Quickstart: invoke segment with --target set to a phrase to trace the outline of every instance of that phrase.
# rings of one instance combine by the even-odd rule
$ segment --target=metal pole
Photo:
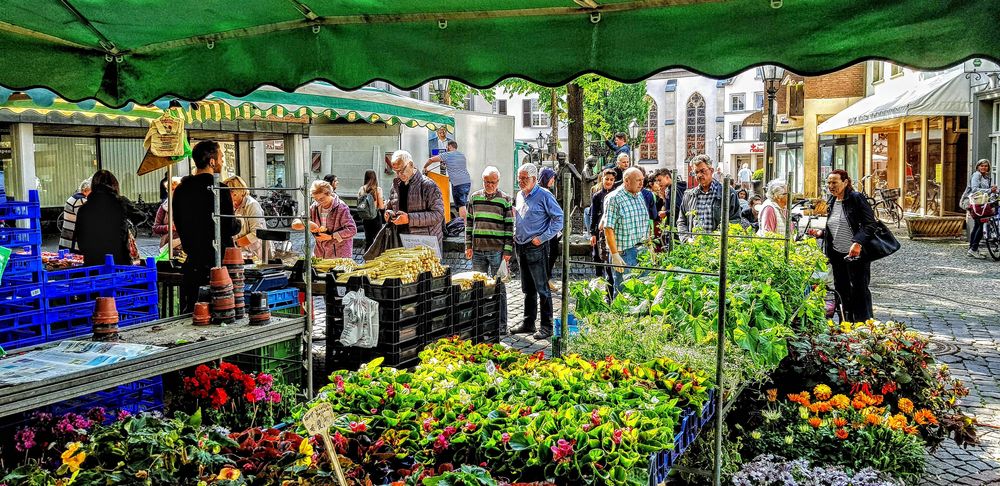
[[[723,187],[721,207],[720,237],[720,261],[719,274],[717,342],[716,357],[716,408],[713,482],[714,486],[721,486],[722,437],[724,397],[724,375],[723,371],[724,351],[724,345],[726,333],[726,293],[727,282],[729,211],[730,187],[730,177],[726,176],[723,182]]]
[[[668,255],[671,250],[674,243],[675,217],[675,206],[677,186],[677,171],[673,169],[669,170],[671,180],[671,184],[669,196],[669,209],[668,218],[669,226],[668,239],[666,248]]]
[[[553,337],[553,355],[557,357],[561,356],[564,350],[564,344],[568,338],[569,327],[568,322],[568,305],[569,301],[568,290],[568,277],[570,266],[570,256],[569,252],[570,246],[571,218],[571,175],[569,171],[563,170],[563,210],[564,214],[562,248],[562,264],[561,311],[560,338]]]
[[[310,232],[308,204],[309,197],[307,181],[309,173],[304,171],[302,183],[303,204],[305,209],[302,219],[305,223],[304,234],[304,265],[305,301],[303,306],[305,314],[305,350],[307,381],[307,387],[306,394],[307,398],[312,399],[314,395],[313,370],[313,330],[312,279],[312,256],[310,250]]]
[[[215,263],[215,267],[221,267],[222,255],[221,220],[220,199],[224,193],[218,187],[220,178],[218,173],[213,173],[213,181],[215,188],[209,189],[214,191],[213,196],[213,202],[214,208],[213,217],[215,234],[214,235]]]
[[[776,90],[770,83],[767,87],[768,105],[768,127],[765,158],[765,179],[764,184],[766,185],[774,176],[775,169],[772,165],[773,152],[774,148],[774,124],[775,118],[774,114],[775,106]]]
[[[172,243],[174,236],[174,230],[172,221],[173,217],[173,193],[172,188],[173,168],[173,164],[168,165],[167,186],[168,195],[167,196],[167,214],[168,236],[168,259],[173,260]],[[173,306],[172,301],[167,305]]]
[[[787,174],[786,183],[787,196],[786,197],[785,234],[784,255],[785,263],[789,263],[789,254],[792,235],[791,228],[791,206],[792,208],[791,179],[794,175],[790,170]]]

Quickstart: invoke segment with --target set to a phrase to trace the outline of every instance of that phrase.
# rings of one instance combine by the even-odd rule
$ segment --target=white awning
[[[885,93],[878,93],[863,99],[843,110],[819,125],[817,130],[821,134],[863,134],[868,127],[889,126],[930,116],[970,116],[970,89],[969,80],[963,75],[963,71],[960,67],[922,81],[914,86],[901,92]]]

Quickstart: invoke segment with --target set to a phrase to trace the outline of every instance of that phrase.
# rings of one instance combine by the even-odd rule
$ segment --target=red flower
[[[435,419],[431,417],[429,417],[423,421],[422,427],[425,432],[429,432],[432,428],[435,421]]]
[[[350,422],[349,427],[352,432],[356,433],[365,432],[367,429],[367,425],[363,422]]]
[[[444,428],[443,433],[446,437],[450,437],[457,433],[457,429],[453,426],[449,425]]]
[[[212,394],[211,399],[211,406],[216,409],[217,409],[226,404],[228,400],[228,395],[224,389],[220,388],[216,388]]]
[[[348,445],[348,441],[339,431],[335,433],[333,439],[334,445],[338,453],[342,454],[346,454]]]
[[[559,439],[556,444],[550,447],[553,453],[553,460],[556,462],[569,462],[570,458],[574,454],[573,447],[576,442],[575,440],[567,441],[564,439]]]
[[[620,429],[615,429],[612,436],[612,441],[616,444],[620,444],[622,440],[622,430]]]
[[[392,398],[396,395],[395,387],[391,384],[388,384],[386,390],[387,397],[391,399]]]
[[[510,437],[509,433],[504,432],[501,436],[501,441],[503,444],[507,444],[510,440]]]
[[[464,432],[470,433],[475,431],[477,427],[475,423],[469,422],[468,423],[467,422],[463,428]]]
[[[334,377],[334,382],[336,389],[337,393],[343,393],[344,391],[344,381],[342,377],[343,376],[338,375]]]
[[[440,434],[435,441],[433,445],[434,452],[439,454],[448,448],[450,444],[444,434]]]
[[[592,425],[596,426],[600,425],[602,422],[597,409],[593,409],[590,417]]]

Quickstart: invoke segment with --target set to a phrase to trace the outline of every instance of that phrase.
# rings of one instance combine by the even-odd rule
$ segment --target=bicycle
[[[1000,211],[997,210],[1000,205],[1000,196],[996,193],[991,193],[982,215],[975,215],[975,210],[969,210],[972,215],[984,224],[983,229],[983,242],[986,246],[991,258],[995,261],[1000,261]]]
[[[903,209],[898,202],[900,196],[900,192],[898,188],[888,188],[886,180],[879,180],[876,185],[875,192],[875,197],[871,197],[867,192],[862,191],[873,211],[876,217],[880,220],[895,224],[898,229],[903,219]],[[863,191],[865,182],[873,175],[867,175],[859,181]]]

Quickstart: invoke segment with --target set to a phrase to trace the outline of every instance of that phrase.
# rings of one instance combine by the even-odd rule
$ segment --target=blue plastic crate
[[[112,293],[115,300],[116,307],[119,311],[133,309],[138,307],[153,306],[157,305],[158,301],[158,294],[156,290],[149,291],[140,289],[121,288],[123,289],[114,289]]]
[[[298,296],[300,292],[295,288],[287,288],[285,289],[280,289],[267,291],[267,296],[268,308],[272,311],[297,307],[299,306]]]
[[[36,249],[33,253],[12,253],[3,276],[3,281],[5,281],[10,277],[28,276],[37,277],[37,273],[41,271],[43,267],[40,255]],[[38,279],[32,278],[33,281]]]
[[[0,346],[9,351],[18,348],[46,342],[46,329],[43,311],[29,311],[19,313],[0,316]]]
[[[40,206],[38,202],[15,202],[9,201],[4,203],[0,203],[0,220],[36,219],[40,219]]]
[[[151,290],[155,290],[155,285],[157,281],[157,273],[154,258],[147,258],[142,266],[131,266],[111,265],[111,269],[114,276],[114,287],[119,288],[127,286],[141,286],[152,285]]]
[[[50,413],[62,415],[69,412],[82,413],[96,407],[104,407],[107,411],[124,410],[134,414],[144,411],[162,408],[163,402],[163,386],[161,377],[153,377],[86,395],[55,404],[49,407]]]
[[[94,300],[55,306],[46,305],[46,323],[53,323],[70,320],[78,318],[89,318],[93,315],[95,304]]]
[[[16,313],[31,310],[40,310],[43,308],[42,293],[42,288],[40,284],[28,284],[26,285],[8,285],[0,287],[0,315]]]
[[[44,289],[46,298],[55,298],[72,296],[115,288],[114,277],[106,266],[87,266],[54,271],[45,271],[44,276],[45,280]]]
[[[568,324],[569,333],[571,336],[579,333],[578,322],[573,313],[569,313],[567,318]],[[562,328],[561,325],[561,317],[554,317],[553,327],[554,335],[558,337],[561,333]]]
[[[119,309],[119,328],[121,328],[144,323],[159,319],[159,310],[158,305],[153,305],[130,309]]]
[[[37,228],[22,228],[0,227],[0,246],[18,246],[41,245],[42,241],[41,231]]]

